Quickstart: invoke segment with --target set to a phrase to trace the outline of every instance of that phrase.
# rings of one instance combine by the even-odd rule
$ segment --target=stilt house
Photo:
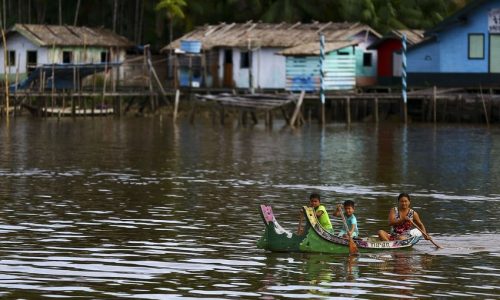
[[[284,23],[276,24],[248,22],[242,24],[238,23],[201,26],[161,49],[164,54],[171,53],[175,49],[180,49],[181,41],[197,41],[201,43],[201,57],[198,61],[199,68],[197,74],[201,82],[199,86],[237,88],[286,89],[287,81],[286,69],[287,64],[285,56],[276,54],[286,49],[306,44],[319,43],[319,32],[323,33],[327,42],[347,41],[356,43],[354,54],[356,65],[356,85],[368,85],[376,82],[376,51],[365,49],[381,36],[368,26],[357,23],[312,23],[306,24],[298,23],[292,24]],[[186,66],[186,60],[178,59],[184,54],[176,55],[176,70]]]
[[[408,48],[407,57],[407,64],[408,84],[415,86],[430,86],[434,85],[441,86],[474,87],[490,85],[498,86],[500,79],[500,0],[472,0],[460,10],[449,16],[435,27],[425,32],[425,39],[420,43]]]
[[[10,83],[25,78],[38,67],[49,64],[57,65],[60,70],[65,65],[106,64],[119,64],[124,61],[127,49],[133,44],[126,38],[103,28],[25,24],[16,24],[6,32],[6,47],[7,59],[4,61],[4,51],[0,51],[0,73],[3,79],[7,73]],[[124,76],[118,73],[115,78]]]
[[[412,47],[422,41],[424,37],[424,30],[393,30],[380,39],[368,47],[368,49],[377,51],[378,62],[377,67],[377,83],[380,85],[401,85],[401,73],[402,63],[401,59],[402,39],[404,34],[406,37],[408,47]]]

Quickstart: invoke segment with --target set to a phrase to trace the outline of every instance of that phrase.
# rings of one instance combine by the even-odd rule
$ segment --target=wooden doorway
[[[234,87],[233,72],[233,53],[232,49],[227,49],[225,50],[224,51],[224,55],[223,84],[224,87],[230,87],[230,88]]]

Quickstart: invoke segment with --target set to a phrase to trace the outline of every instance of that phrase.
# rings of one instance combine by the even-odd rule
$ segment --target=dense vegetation
[[[8,28],[15,23],[63,24],[71,25],[103,26],[114,30],[139,44],[150,43],[156,48],[167,44],[171,36],[175,38],[190,30],[195,26],[208,23],[257,21],[274,22],[286,21],[291,22],[309,22],[313,20],[324,22],[332,21],[337,22],[346,21],[366,23],[382,33],[392,28],[429,28],[457,9],[462,7],[471,0],[0,0],[0,25],[4,28]]]

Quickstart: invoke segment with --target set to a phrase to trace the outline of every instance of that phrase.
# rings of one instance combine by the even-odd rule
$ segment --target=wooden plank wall
[[[319,56],[288,56],[286,60],[286,90],[293,91],[318,91],[320,88]],[[342,50],[343,54],[339,55],[337,51],[330,52],[325,58],[324,66],[325,70],[325,90],[335,90],[354,89],[356,82],[356,60],[352,50],[347,48]]]

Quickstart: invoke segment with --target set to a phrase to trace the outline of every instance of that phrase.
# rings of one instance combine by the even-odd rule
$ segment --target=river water
[[[356,298],[365,299],[450,299],[463,298],[500,299],[500,242],[498,213],[500,206],[500,128],[459,125],[389,124],[355,124],[348,128],[343,124],[330,124],[323,128],[313,124],[294,131],[276,124],[272,132],[260,125],[253,128],[221,127],[198,121],[193,125],[181,122],[174,127],[170,119],[159,117],[110,119],[11,119],[9,125],[3,119],[0,129],[0,299],[68,298],[73,299],[186,299],[193,298],[216,299]],[[435,241],[445,248],[437,250],[429,241],[422,241],[409,251],[369,253],[353,258],[342,255],[287,253],[270,253],[256,247],[256,242],[263,232],[263,224],[258,211],[259,204],[271,204],[281,226],[293,230],[297,228],[299,207],[307,202],[308,194],[315,191],[321,192],[323,204],[331,211],[336,203],[354,199],[361,235],[375,234],[378,229],[387,229],[387,214],[401,191],[412,194],[412,202]],[[337,219],[333,226],[338,229],[340,225]]]

